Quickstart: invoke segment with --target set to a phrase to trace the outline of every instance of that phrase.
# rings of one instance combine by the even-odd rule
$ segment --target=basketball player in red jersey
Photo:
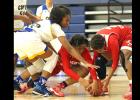
[[[112,65],[108,75],[103,81],[104,85],[103,88],[104,92],[106,90],[112,76],[116,69],[118,65],[119,57],[120,55],[122,65],[126,73],[129,80],[129,82],[130,90],[128,94],[124,95],[124,98],[126,98],[130,100],[132,99],[132,60],[131,62],[130,58],[132,55],[132,31],[131,27],[127,26],[117,25],[119,26],[112,26],[106,27],[97,32],[97,34],[96,35],[92,37],[91,43],[91,47],[92,47],[94,51],[93,64],[98,56],[101,55],[105,57],[108,61],[111,61],[112,59]]]
[[[67,79],[68,80],[62,82],[55,86],[49,89],[56,95],[59,96],[64,96],[64,93],[60,91],[70,85],[75,83],[78,82],[78,81],[80,77],[84,77],[87,76],[88,72],[90,72],[93,82],[92,85],[94,89],[93,94],[92,92],[93,97],[95,95],[101,95],[102,91],[101,92],[101,88],[100,86],[100,90],[98,86],[102,85],[97,83],[99,83],[99,80],[97,79],[96,70],[94,69],[88,68],[90,69],[83,67],[82,63],[78,61],[78,60],[73,57],[69,55],[65,48],[62,47],[60,52],[59,55],[61,59],[62,60],[58,62],[57,65],[54,70],[52,74],[52,75],[56,75],[58,73],[62,70],[63,71],[69,76],[71,76],[71,78]],[[72,46],[76,49],[76,51],[80,53],[83,58],[88,62],[92,64],[92,59],[90,55],[90,52],[87,47],[88,43],[88,40],[82,36],[80,35],[77,35],[73,36],[70,42]],[[85,84],[85,85],[89,84],[88,82],[84,81],[82,81],[84,82],[80,84]],[[75,72],[77,73],[74,73]]]

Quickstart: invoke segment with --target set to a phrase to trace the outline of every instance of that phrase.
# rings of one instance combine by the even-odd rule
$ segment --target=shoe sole
[[[41,94],[35,91],[31,92],[35,95],[44,96],[45,97],[49,97],[49,96]]]
[[[106,95],[109,95],[109,92],[105,92],[102,94]]]
[[[61,96],[51,88],[50,87],[50,91],[57,96],[61,97],[65,97],[63,96]]]

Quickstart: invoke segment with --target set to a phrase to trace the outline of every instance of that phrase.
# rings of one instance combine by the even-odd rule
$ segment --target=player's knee
[[[30,75],[36,75],[34,74],[38,73],[42,72],[42,70],[44,68],[38,67],[32,65],[28,67],[27,70],[29,71]]]
[[[88,75],[89,71],[89,69],[79,65],[74,66],[76,65],[74,65],[71,67],[73,71],[77,73],[79,75],[81,76],[79,77],[84,77]]]
[[[84,71],[85,75],[88,75],[89,71],[89,69],[85,68],[85,73]]]
[[[35,67],[37,71],[37,73],[40,73],[42,71],[45,64],[44,60],[39,58],[36,62],[37,63],[33,63],[33,64]]]
[[[89,69],[84,67],[80,70],[82,70],[82,73],[79,73],[81,77],[84,77],[88,75],[89,71]]]
[[[127,50],[124,50],[120,51],[120,53],[121,61],[120,59],[123,69],[124,67],[125,72],[127,72],[127,66],[126,66],[129,60],[132,53]]]
[[[122,50],[122,52],[126,61],[128,61],[130,58],[132,54],[132,51],[126,50]]]
[[[43,61],[44,60],[39,58],[38,60],[33,63],[33,65],[32,65],[27,68],[31,75],[35,75],[34,74],[42,72],[43,68],[45,64],[45,62]]]

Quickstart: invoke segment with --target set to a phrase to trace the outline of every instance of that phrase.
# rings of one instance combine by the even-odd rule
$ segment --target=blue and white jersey
[[[42,41],[47,42],[52,41],[50,40],[54,39],[54,36],[56,38],[60,36],[65,36],[65,34],[61,28],[61,26],[55,23],[51,24],[50,20],[41,20],[43,21],[39,21],[28,26],[26,26],[21,30],[17,32],[35,32],[35,34],[39,34],[40,37]]]
[[[14,33],[14,54],[18,54],[20,59],[21,59],[21,60],[26,58],[27,56],[29,59],[33,59],[35,56],[43,54],[45,49],[46,49],[47,45],[43,42],[50,42],[52,41],[56,43],[55,46],[56,48],[61,47],[61,45],[58,46],[58,39],[57,38],[61,36],[65,36],[65,34],[61,28],[61,26],[60,25],[55,23],[51,24],[50,20],[41,20],[43,21],[39,21],[28,26],[25,26],[22,30],[15,32]],[[53,40],[57,40],[57,41],[53,41]]]
[[[52,8],[51,7],[49,11],[46,5],[42,5],[38,7],[36,13],[37,16],[40,16],[41,19],[46,19],[50,17],[50,12]]]

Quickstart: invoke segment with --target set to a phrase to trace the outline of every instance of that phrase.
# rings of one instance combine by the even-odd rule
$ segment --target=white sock
[[[129,84],[132,84],[132,80],[129,80]]]

